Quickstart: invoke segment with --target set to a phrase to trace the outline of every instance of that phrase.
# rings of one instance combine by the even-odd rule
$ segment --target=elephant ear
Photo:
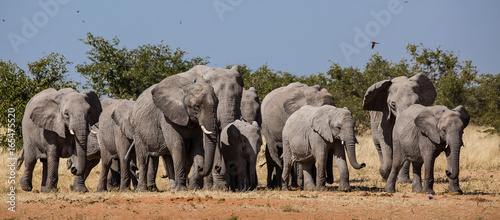
[[[47,89],[36,95],[36,96],[29,104],[35,106],[31,113],[30,118],[34,123],[40,127],[57,133],[60,137],[65,138],[65,125],[64,120],[60,111],[59,105],[56,101],[58,94],[57,90],[51,89]]]
[[[334,136],[339,134],[334,134],[334,129],[330,128],[331,119],[329,114],[320,107],[313,114],[310,121],[310,125],[312,129],[322,137],[322,138],[332,144],[334,140]]]
[[[132,139],[133,137],[133,132],[132,125],[130,119],[131,112],[130,111],[130,107],[124,103],[128,101],[122,101],[113,111],[111,117],[115,123],[119,126],[122,132],[128,139]]]
[[[460,114],[460,117],[464,125],[464,128],[467,127],[470,120],[470,116],[466,109],[462,106],[461,105],[451,110],[457,112]]]
[[[364,110],[381,111],[383,110],[384,106],[388,105],[387,104],[387,97],[388,89],[392,83],[392,81],[388,80],[384,80],[379,82],[378,82],[369,87],[366,92],[364,97],[363,108]]]
[[[176,124],[183,126],[187,125],[189,121],[189,117],[186,106],[185,106],[183,101],[184,97],[184,92],[182,86],[187,84],[184,78],[178,75],[174,75],[166,78],[162,81],[151,91],[153,100],[155,106],[159,108],[169,120]]]
[[[409,79],[410,81],[414,81],[418,83],[419,85],[419,89],[418,93],[419,93],[420,104],[421,104],[425,106],[429,106],[433,104],[436,98],[437,94],[435,87],[431,80],[423,73],[419,73]]]
[[[91,126],[97,123],[99,119],[99,117],[102,111],[102,108],[101,103],[98,96],[94,91],[90,90],[82,92],[82,94],[86,95],[88,103],[90,104],[90,108],[89,113],[90,113],[88,119],[89,123]]]
[[[235,147],[239,145],[240,142],[241,144],[241,133],[237,127],[233,124],[230,124],[228,128],[227,127],[228,141],[230,145]]]
[[[285,112],[289,115],[293,114],[296,111],[302,107],[302,106],[307,105],[307,101],[303,93],[299,92],[295,92],[284,102],[283,107]]]
[[[441,140],[439,132],[437,128],[437,122],[438,122],[431,108],[425,108],[415,119],[414,121],[416,126],[419,130],[421,132],[426,136],[433,142],[437,144],[441,144]]]

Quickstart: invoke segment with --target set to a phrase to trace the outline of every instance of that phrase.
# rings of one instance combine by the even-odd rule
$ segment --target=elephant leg
[[[186,183],[186,178],[187,174],[185,166],[184,161],[185,154],[182,146],[179,147],[174,150],[172,152],[171,150],[173,163],[175,178],[176,186],[172,189],[175,191],[183,191],[187,190]]]
[[[110,169],[112,161],[111,156],[108,151],[105,150],[101,150],[101,171],[100,175],[99,182],[97,189],[98,192],[102,192],[108,190],[107,185],[108,187],[108,173]]]
[[[409,173],[410,163],[409,161],[406,161],[403,165],[402,169],[400,170],[398,174],[397,183],[412,183],[412,181],[409,177]]]
[[[273,138],[268,139],[265,140],[268,141],[266,150],[267,148],[269,151],[269,158],[274,162],[273,164],[275,172],[276,173],[275,178],[275,179],[271,181],[276,183],[272,186],[275,187],[279,186],[280,185],[275,185],[282,182],[281,177],[282,179],[283,166],[283,162],[280,158],[282,155],[283,148],[279,146]],[[281,145],[281,144],[282,143],[278,144]]]
[[[342,191],[350,191],[349,176],[349,171],[347,165],[346,157],[345,153],[344,146],[339,145],[334,148],[334,161],[339,170],[339,185],[338,189]]]
[[[424,184],[422,192],[424,193],[431,194],[435,194],[434,189],[433,191],[434,179],[434,167],[435,159],[431,153],[423,153],[424,165],[424,170],[425,168],[424,175]]]
[[[303,168],[301,163],[297,163],[297,171],[296,169],[297,175],[297,183],[299,188],[303,189],[304,183],[304,181]]]
[[[247,173],[248,173],[249,185],[249,190],[253,190],[257,188],[258,183],[258,179],[256,169],[256,159],[257,158],[253,159],[251,163],[248,164]]]
[[[125,161],[124,158],[124,154],[123,157],[119,157],[120,163],[120,178],[121,176],[120,183],[120,191],[130,190],[131,175],[130,162],[131,161]]]
[[[210,189],[223,190],[227,190],[228,188],[228,184],[225,175],[227,171],[225,162],[220,151],[221,150],[217,148],[215,153],[214,160],[214,166],[211,175],[205,177],[206,180],[204,184],[204,188]]]
[[[57,191],[58,175],[59,160],[59,156],[56,148],[55,146],[53,147],[49,147],[49,149],[47,153],[47,176],[46,187],[41,189],[42,193],[43,192]]]
[[[291,187],[299,187],[300,184],[298,178],[298,174],[299,166],[297,162],[294,162],[293,164],[293,168],[291,174]]]
[[[88,192],[88,190],[86,186],[85,187],[85,182],[91,171],[99,162],[99,161],[100,160],[97,159],[88,161],[87,162],[85,166],[85,170],[84,175],[80,176],[74,176],[73,189],[74,192]]]
[[[379,171],[383,179],[387,179],[390,173],[391,173],[391,169],[393,164],[393,151],[392,147],[387,144],[383,141],[380,141],[379,143],[382,154],[383,159],[381,163],[381,167],[380,167]]]
[[[111,163],[109,169],[107,181],[107,186],[108,190],[114,189],[118,187],[119,187],[120,183],[121,176],[120,174],[121,170],[120,169],[120,165],[119,161],[115,159],[111,159]]]
[[[268,145],[266,145],[265,152],[266,159],[267,175],[267,187],[272,189],[273,188],[276,186],[276,183],[272,181],[276,179],[275,175],[275,163],[273,162],[269,152]]]
[[[399,172],[405,161],[402,156],[399,156],[399,155],[395,157],[392,163],[392,167],[388,178],[386,183],[385,190],[387,192],[391,193],[395,193],[395,185],[396,183],[397,175]]]
[[[42,192],[46,191],[47,182],[48,174],[48,168],[47,159],[45,158],[41,158],[40,161],[42,164],[42,173],[41,190]]]
[[[20,181],[21,188],[25,191],[31,191],[33,188],[32,183],[32,179],[33,173],[37,160],[34,156],[30,155],[29,155],[25,152],[24,151],[24,156],[25,160],[24,161],[25,165],[25,169]]]
[[[412,162],[413,172],[412,191],[412,192],[419,193],[422,191],[422,185],[421,174],[421,170],[423,163],[419,162]],[[404,170],[404,165],[403,168]]]
[[[159,161],[159,157],[149,156],[148,158],[149,162],[148,162],[147,181],[147,190],[152,192],[156,192],[159,191],[159,190],[156,185],[156,177],[158,169]]]
[[[290,173],[293,166],[293,161],[291,161],[291,156],[288,156],[288,153],[286,149],[284,153],[287,154],[287,156],[284,155],[283,167],[282,178],[281,176],[282,184],[281,189],[284,190],[288,190],[288,184],[290,180]]]
[[[169,187],[172,191],[175,188],[176,184],[175,174],[173,162],[171,155],[164,155],[163,157],[165,165],[166,172],[168,175],[169,183]]]
[[[302,169],[303,167],[304,185],[304,190],[313,190],[317,187],[316,186],[314,183],[313,175],[312,171],[312,167],[314,163],[301,163]]]
[[[328,150],[328,157],[326,163],[326,182],[329,184],[333,184],[334,180],[333,171],[333,159],[334,153],[331,149],[329,152]]]

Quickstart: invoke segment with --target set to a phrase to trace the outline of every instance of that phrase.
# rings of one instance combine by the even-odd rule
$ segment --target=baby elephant
[[[219,175],[225,176],[228,184],[231,190],[238,190],[242,191],[247,190],[254,190],[257,186],[257,177],[256,170],[257,156],[260,151],[262,143],[262,139],[259,125],[255,121],[251,124],[244,121],[237,120],[225,127],[221,133],[221,145],[220,152],[223,159],[222,163],[224,167],[222,169],[216,168],[214,170]],[[216,158],[216,164],[219,164],[218,159]]]
[[[295,161],[301,164],[304,170],[304,189],[309,190],[316,189],[323,190],[326,180],[327,165],[332,166],[331,160],[334,160],[339,169],[340,177],[339,190],[346,191],[350,191],[349,180],[349,176],[344,147],[347,149],[347,154],[352,167],[356,169],[360,169],[366,166],[364,163],[358,165],[355,152],[355,145],[357,141],[354,134],[354,128],[355,122],[350,111],[345,108],[338,108],[328,105],[317,107],[306,105],[301,108],[292,114],[287,120],[283,130],[283,152],[284,170],[282,176],[282,190],[288,190],[288,186],[290,171]],[[315,162],[316,168],[316,185],[314,182],[311,171]]]
[[[438,106],[427,107],[417,104],[415,104],[406,109],[396,120],[393,132],[393,143],[394,151],[392,168],[385,187],[386,192],[395,192],[395,185],[397,174],[406,160],[411,161],[413,165],[413,182],[412,191],[416,192],[429,193],[434,194],[433,186],[434,182],[434,163],[439,154],[444,151],[446,153],[448,169],[446,173],[449,179],[450,192],[463,193],[459,187],[459,162],[460,148],[463,144],[462,138],[463,132],[469,122],[470,116],[463,106],[459,106],[451,110],[443,106]],[[425,164],[425,177],[423,189],[421,179],[421,169],[424,162]]]

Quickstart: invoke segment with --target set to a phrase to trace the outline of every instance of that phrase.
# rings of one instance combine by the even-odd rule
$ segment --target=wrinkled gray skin
[[[221,142],[220,155],[216,155],[214,164],[224,164],[226,167],[215,167],[213,171],[218,174],[213,177],[221,176],[226,177],[221,180],[219,179],[214,179],[214,187],[218,187],[228,185],[230,189],[234,191],[237,190],[242,191],[255,189],[257,186],[257,179],[256,170],[257,156],[262,144],[262,139],[259,125],[255,121],[251,124],[244,121],[237,120],[224,128],[221,133]],[[223,163],[217,163],[219,159],[224,159]]]
[[[339,190],[346,191],[350,191],[349,179],[349,175],[344,148],[346,149],[351,166],[356,169],[360,169],[366,166],[364,163],[360,164],[356,160],[355,145],[357,141],[354,134],[354,127],[355,123],[350,111],[345,108],[338,108],[328,105],[317,107],[306,105],[301,108],[291,115],[287,121],[283,129],[283,163],[282,190],[288,190],[290,172],[294,162],[297,162],[302,165],[304,172],[304,188],[307,190],[321,190],[325,188],[328,158],[333,158],[339,170],[340,177],[339,184]],[[315,163],[316,169],[316,181],[313,180],[311,169]]]
[[[470,117],[467,111],[461,105],[451,110],[443,106],[438,106],[427,107],[417,104],[411,106],[400,114],[396,121],[393,132],[394,142],[394,159],[391,171],[385,187],[385,191],[393,193],[395,192],[396,175],[405,161],[411,161],[413,166],[413,182],[412,191],[426,193],[435,194],[433,189],[434,179],[434,162],[441,152],[446,152],[448,169],[446,173],[450,187],[449,192],[463,193],[459,186],[459,165],[460,149],[463,144],[462,136],[465,128],[468,124]],[[421,169],[425,162],[425,167],[424,184],[422,188]]]
[[[266,161],[268,169],[267,186],[270,188],[281,187],[282,165],[283,165],[281,156],[282,152],[282,130],[289,116],[301,107],[305,105],[310,105],[316,107],[324,105],[334,105],[333,97],[326,89],[322,89],[318,86],[308,86],[304,84],[296,82],[297,83],[292,83],[285,87],[281,87],[270,92],[264,99],[261,106],[262,120],[262,131],[266,141]]]
[[[41,187],[41,192],[49,192],[57,189],[58,176],[59,158],[67,158],[74,154],[76,155],[75,168],[71,172],[76,176],[84,176],[87,164],[87,141],[91,126],[97,123],[99,116],[102,111],[98,96],[92,91],[86,91],[79,93],[70,88],[62,89],[58,91],[51,88],[43,91],[34,96],[28,103],[26,107],[23,119],[23,134],[24,144],[19,166],[25,159],[25,171],[19,183],[24,191],[31,191],[33,170],[38,158],[43,164],[43,173]],[[74,182],[74,186],[73,190],[79,192],[87,192],[84,182],[84,178],[75,178],[79,182]]]
[[[392,162],[392,134],[395,121],[400,113],[413,104],[421,104],[425,106],[429,106],[435,101],[436,95],[436,90],[431,80],[424,73],[420,73],[410,78],[403,76],[397,77],[391,80],[384,80],[376,83],[368,88],[364,97],[363,110],[370,110],[371,129],[374,143],[378,153],[381,165],[379,171],[384,180],[388,177],[391,170]],[[406,163],[399,175],[398,182],[412,182],[409,178],[409,163]]]
[[[226,126],[236,120],[241,118],[240,105],[243,87],[243,79],[239,71],[238,66],[234,66],[230,69],[215,68],[202,65],[198,65],[187,71],[177,74],[193,81],[201,77],[209,84],[212,86],[219,103],[217,107],[217,116],[218,130],[219,132]],[[203,180],[197,175],[190,177],[190,185],[195,188],[200,188],[205,186],[206,184],[210,189],[212,184],[211,175]],[[157,175],[155,174],[148,174],[148,184],[155,182],[151,179]],[[162,158],[167,159],[165,163],[166,170],[169,170],[168,164],[171,164],[170,158]],[[171,176],[168,172],[165,176]],[[171,182],[174,179],[169,178]],[[155,158],[156,162],[159,158]],[[192,169],[196,169],[194,166]]]
[[[131,117],[132,111],[135,101],[129,100],[116,100],[105,109],[104,109],[99,119],[99,124],[100,128],[98,134],[101,158],[101,170],[99,184],[97,188],[98,191],[103,191],[108,190],[108,173],[114,160],[118,159],[120,175],[120,191],[129,190],[131,178],[134,177],[130,171],[131,158],[135,158],[135,153],[127,158],[125,157],[133,141],[134,128],[133,130],[133,121]]]
[[[175,174],[175,190],[187,190],[185,179],[193,162],[196,169],[189,178],[200,179],[209,174],[212,168],[218,134],[217,123],[217,113],[218,101],[213,88],[201,78],[193,80],[181,73],[167,78],[145,90],[138,98],[132,111],[134,134],[135,149],[139,171],[139,182],[137,188],[138,192],[146,190],[146,180],[148,175],[148,156],[154,156],[158,162],[158,156],[171,155],[173,170],[167,172]],[[205,127],[205,132],[201,130]]]
[[[260,106],[260,101],[256,90],[254,87],[250,87],[248,90],[244,89],[243,90],[240,109],[241,109],[242,119],[250,123],[257,122],[260,127],[262,123],[261,111]]]

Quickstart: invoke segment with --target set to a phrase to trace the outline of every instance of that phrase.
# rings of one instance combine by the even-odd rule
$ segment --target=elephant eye
[[[196,110],[199,110],[200,109],[200,105],[198,104],[196,104],[192,107]]]
[[[64,111],[64,116],[68,118],[69,118],[69,114],[67,110]]]
[[[442,128],[442,131],[445,132],[446,132],[446,128]]]

